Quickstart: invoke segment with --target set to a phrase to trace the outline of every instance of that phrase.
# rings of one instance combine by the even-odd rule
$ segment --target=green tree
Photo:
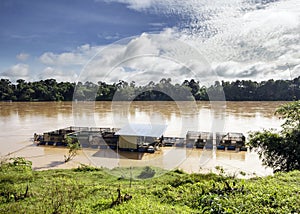
[[[300,99],[300,76],[292,80],[271,80],[259,82],[255,82],[250,80],[222,81],[216,81],[214,85],[208,86],[200,85],[200,82],[193,79],[189,80],[184,80],[182,84],[177,83],[173,84],[170,78],[163,78],[157,83],[151,81],[145,86],[137,85],[133,80],[129,83],[119,79],[119,82],[110,84],[100,81],[96,84],[92,82],[88,81],[84,83],[78,81],[78,84],[67,82],[62,82],[58,83],[55,79],[49,79],[32,82],[27,82],[21,78],[14,83],[7,79],[0,79],[0,101],[10,100],[15,101],[71,101],[74,94],[74,99],[88,101],[94,100],[101,101],[123,100],[150,101],[161,101],[182,100],[186,101],[197,100],[223,100],[225,95],[227,101],[238,101],[285,100],[296,100]],[[116,91],[120,95],[115,97]]]
[[[78,151],[80,148],[80,144],[78,140],[70,137],[68,135],[65,140],[66,144],[67,142],[67,147],[69,148],[68,155],[66,155],[64,156],[65,160],[65,162],[67,162],[71,160],[76,156]]]
[[[278,108],[275,114],[279,116],[286,121],[282,125],[282,131],[278,132],[278,133],[273,130],[265,130],[262,132],[256,132],[250,133],[250,138],[249,142],[250,148],[255,148],[258,152],[259,155],[262,160],[263,164],[272,168],[273,168],[274,172],[279,171],[285,171],[300,170],[300,101],[296,101],[294,102],[285,104]]]
[[[7,79],[1,79],[0,82],[0,100],[14,100],[17,98],[13,97],[14,90],[13,86],[9,80]]]
[[[277,111],[274,113],[280,116],[280,118],[285,119],[285,121],[282,126],[283,127],[285,131],[294,130],[292,129],[300,130],[300,101],[296,101],[296,102],[289,103],[285,105],[282,105],[279,109],[278,107]]]

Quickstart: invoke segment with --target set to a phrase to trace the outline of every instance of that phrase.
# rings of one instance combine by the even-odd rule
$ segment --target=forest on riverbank
[[[212,100],[243,101],[291,101],[300,99],[300,76],[292,80],[275,80],[271,79],[267,81],[258,82],[249,80],[223,81],[215,81],[214,85],[208,87],[193,79],[189,80],[185,80],[180,84],[173,84],[171,78],[163,79],[156,83],[151,81],[146,85],[142,86],[138,85],[133,81],[129,83],[121,80],[119,82],[110,84],[100,81],[96,83],[88,81],[84,83],[58,82],[54,79],[49,79],[32,82],[27,82],[21,78],[14,83],[7,79],[0,79],[0,101],[70,101],[74,100],[95,101],[150,101],[184,101],[201,100],[205,101]]]

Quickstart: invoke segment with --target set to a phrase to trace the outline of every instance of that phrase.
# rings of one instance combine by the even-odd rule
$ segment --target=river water
[[[73,167],[81,163],[112,168],[118,166],[134,166],[153,165],[168,169],[181,168],[189,172],[204,172],[215,171],[215,166],[221,166],[231,173],[245,172],[249,174],[264,175],[271,174],[271,169],[263,168],[256,152],[244,152],[192,149],[164,148],[154,154],[126,153],[120,154],[110,150],[84,150],[70,163],[63,163],[63,157],[68,151],[63,148],[44,147],[33,145],[32,138],[34,133],[41,133],[70,126],[121,127],[127,123],[153,123],[165,124],[167,128],[164,135],[169,136],[184,137],[188,130],[193,130],[217,132],[242,132],[247,136],[249,131],[261,130],[265,128],[279,129],[281,122],[274,114],[275,109],[284,102],[165,102],[63,102],[1,102],[0,107],[0,155],[22,156],[32,160],[34,169],[62,168]]]

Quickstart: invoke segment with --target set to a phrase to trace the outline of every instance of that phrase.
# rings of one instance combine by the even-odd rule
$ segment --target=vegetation
[[[12,158],[8,160],[2,160],[0,164],[1,164],[0,171],[0,203],[7,203],[13,201],[18,202],[16,201],[22,200],[28,197],[28,186],[30,182],[31,182],[33,178],[33,174],[31,169],[32,163],[22,158]]]
[[[69,162],[71,160],[76,156],[78,151],[80,148],[80,144],[78,140],[76,139],[72,139],[71,137],[67,136],[65,140],[67,144],[68,149],[69,147],[68,155],[66,155],[64,156],[65,160],[65,162]]]
[[[300,170],[300,101],[296,101],[294,102],[285,104],[277,109],[276,114],[286,121],[282,124],[282,129],[280,132],[276,132],[273,130],[265,130],[262,132],[254,132],[250,134],[249,145],[257,150],[259,155],[262,160],[263,164],[273,168],[275,172],[278,171],[285,171]]]
[[[137,86],[134,81],[129,83],[121,80],[117,83],[110,84],[103,82],[94,83],[88,81],[84,83],[78,82],[78,84],[66,82],[57,83],[55,79],[42,80],[34,82],[30,82],[20,79],[14,84],[7,79],[0,79],[0,101],[8,100],[17,101],[72,101],[73,99],[82,100],[113,101],[112,100],[158,101],[185,100],[217,100],[224,99],[224,93],[227,101],[259,101],[264,100],[268,101],[281,100],[296,100],[300,99],[300,76],[292,80],[271,80],[259,82],[248,80],[237,80],[232,82],[224,81],[221,82],[217,81],[212,85],[208,87],[193,79],[189,80],[184,80],[182,84],[172,84],[170,78],[167,79],[163,78],[157,83],[150,81],[147,85],[141,86]]]
[[[17,80],[17,84],[13,84],[7,79],[0,79],[0,100],[24,101],[61,101],[59,100],[67,101],[71,101],[73,97],[74,87],[75,89],[75,84],[66,82],[57,83],[55,79],[51,79],[43,80],[35,82],[27,82],[22,79]]]
[[[179,170],[162,173],[163,169],[153,168],[118,168],[111,170],[83,165],[77,169],[61,170],[31,171],[30,163],[21,158],[14,162],[2,162],[0,170],[0,213],[257,213],[300,213],[300,172],[278,173],[273,176],[262,178],[255,178],[247,180],[239,179],[213,174],[187,174]],[[157,176],[150,179],[138,179],[138,175],[155,170]],[[133,176],[131,188],[129,182],[130,177],[126,175]],[[21,194],[25,197],[14,197]],[[114,176],[119,173],[124,176]],[[7,187],[8,183],[12,186]]]
[[[155,173],[155,170],[148,166],[146,166],[143,170],[138,177],[140,179],[145,179],[154,177]]]

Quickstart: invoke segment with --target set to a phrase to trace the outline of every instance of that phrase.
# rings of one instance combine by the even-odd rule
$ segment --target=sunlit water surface
[[[162,123],[168,125],[164,136],[184,137],[188,130],[195,130],[217,132],[242,132],[247,136],[249,131],[273,128],[279,130],[281,122],[274,114],[275,109],[283,102],[231,102],[221,103],[199,102],[99,102],[82,103],[62,102],[34,102],[6,103],[2,102],[0,106],[0,125],[1,129],[0,138],[0,155],[22,156],[32,160],[34,169],[63,168],[77,166],[69,163],[64,165],[63,160],[67,150],[62,148],[45,147],[33,145],[32,138],[34,133],[40,133],[70,126],[122,127],[125,123]],[[119,166],[141,166],[150,165],[162,167],[166,169],[181,168],[189,172],[206,172],[215,171],[215,166],[222,166],[229,173],[246,172],[250,177],[254,172],[257,176],[270,174],[271,170],[263,167],[256,153],[248,151],[246,152],[224,151],[193,149],[164,148],[154,154],[128,153],[117,153],[111,150],[93,150],[89,149],[81,151],[74,161],[76,163],[82,163],[111,168]]]

